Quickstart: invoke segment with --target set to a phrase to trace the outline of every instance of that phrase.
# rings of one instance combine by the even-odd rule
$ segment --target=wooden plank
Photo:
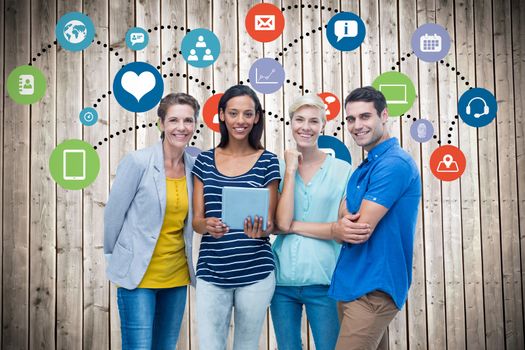
[[[190,144],[203,150],[207,150],[213,147],[214,139],[214,132],[206,126],[202,118],[202,108],[206,100],[212,96],[212,90],[215,89],[213,82],[213,68],[197,68],[187,65],[180,55],[177,60],[181,63],[177,70],[181,75],[186,73],[190,74],[201,82],[204,82],[205,86],[199,86],[193,82],[188,82],[188,79],[177,78],[187,91],[198,100],[201,106],[201,111],[197,129],[201,131],[195,134],[193,139]],[[205,28],[212,30],[212,4],[209,2],[187,2],[186,15],[179,20],[178,24],[190,29]],[[190,317],[189,334],[191,349],[199,349],[197,317],[196,316],[196,297],[195,288],[189,288],[189,304],[187,308]],[[177,35],[180,35],[177,41],[180,50],[180,43],[185,33],[179,30]],[[198,256],[198,248],[196,245],[193,250],[195,260]],[[221,60],[223,43],[221,40],[221,53],[218,60]],[[206,88],[210,85],[210,89]],[[198,236],[196,238],[198,243]]]
[[[284,136],[284,150],[288,149],[295,148],[295,144],[290,127],[289,108],[295,98],[302,95],[307,89],[311,92],[312,87],[308,86],[302,87],[306,90],[299,89],[299,86],[303,85],[303,79],[305,75],[303,59],[303,53],[304,41],[309,39],[306,33],[310,31],[310,28],[302,23],[302,20],[297,20],[298,23],[288,22],[285,26],[282,37],[283,52],[282,61],[285,72],[285,83],[282,89],[284,98],[283,111],[285,121]],[[291,0],[282,0],[282,7],[286,9],[285,12],[286,18],[299,19],[301,15],[298,2]],[[308,340],[308,329],[306,315],[304,309],[302,314],[301,335],[302,345],[307,348]],[[312,8],[308,13],[319,13],[319,1],[311,1]],[[302,35],[304,40],[299,40],[297,44],[294,40],[299,39]],[[291,48],[288,43],[294,43]],[[311,67],[308,67],[308,74]],[[317,9],[313,7],[317,5]],[[295,8],[296,4],[299,7]]]
[[[367,17],[365,22],[367,34],[361,47],[349,52],[342,53],[342,92],[340,96],[341,106],[341,112],[343,136],[344,141],[350,152],[352,160],[352,164],[354,169],[363,161],[363,150],[354,141],[352,137],[348,132],[344,123],[345,117],[345,108],[344,103],[345,99],[353,89],[367,85],[371,85],[372,77],[367,75],[367,81],[364,81],[362,71],[366,70],[362,63],[369,63],[368,58],[370,58],[369,52],[365,53],[365,50],[369,50],[370,41],[367,41],[370,35],[376,35],[375,31],[368,33],[370,28],[374,28],[373,20],[377,21],[377,17]],[[363,3],[363,12],[360,9],[359,3],[342,1],[340,9],[343,11],[352,12],[361,16],[361,13],[368,13],[369,2]],[[334,48],[326,44],[324,47],[330,48],[330,50],[335,50]],[[328,18],[322,22],[327,24]],[[368,54],[365,60],[365,54]],[[374,40],[373,37],[369,40]]]
[[[380,39],[380,33],[379,4],[379,0],[364,2],[360,4],[360,17],[366,19],[366,33],[365,38],[361,47],[361,86],[371,86],[373,81],[380,73],[380,58],[381,52],[379,51]],[[356,167],[360,162],[361,160],[365,159],[364,150],[359,147],[358,149],[362,156],[356,158]],[[351,144],[356,144],[352,140]],[[355,86],[354,89],[359,86]]]
[[[438,145],[432,140],[422,145],[422,159],[424,166],[422,174],[424,198],[423,204],[424,216],[426,271],[427,303],[427,312],[429,349],[442,349],[446,347],[445,320],[445,308],[442,229],[441,194],[440,181],[433,176],[428,166],[431,153]],[[419,91],[418,98],[421,117],[426,115],[438,130],[439,121],[437,113],[438,109],[437,91],[435,87],[437,79],[436,64],[424,63],[419,64]],[[433,0],[417,1],[418,19],[418,25],[435,22],[435,5]]]
[[[301,40],[302,44],[303,77],[302,79],[303,91],[309,90],[310,93],[316,94],[323,91],[323,50],[322,46],[323,40],[323,31],[318,28],[322,28],[321,23],[322,10],[321,6],[328,7],[327,3],[319,1],[313,1],[310,3],[319,5],[319,10],[301,9],[302,8],[291,10],[299,13],[294,18],[300,18],[302,25],[302,33],[305,33],[304,39]],[[303,334],[306,333],[306,344],[308,349],[315,349],[315,345],[313,337],[306,314],[306,308],[303,308]],[[299,41],[298,33],[296,33],[293,43],[297,40]],[[288,43],[284,42],[285,48]],[[338,68],[339,64],[334,67]]]
[[[458,120],[457,127],[460,138],[460,146],[467,158],[467,168],[461,179],[462,219],[464,276],[466,335],[466,342],[469,348],[478,349],[485,349],[485,341],[484,313],[483,294],[483,281],[481,243],[479,180],[477,129],[471,127]],[[466,78],[467,82],[474,84],[475,74],[474,27],[474,4],[472,0],[466,0],[455,3],[455,27],[456,39],[455,44],[457,68]],[[464,81],[460,81],[457,90],[459,96],[469,88]]]
[[[82,348],[83,324],[83,288],[82,249],[83,225],[82,191],[71,191],[57,187],[57,300],[61,301],[57,303],[57,347],[69,349]],[[82,139],[82,131],[79,119],[71,116],[77,116],[82,107],[82,92],[83,88],[82,79],[82,53],[68,51],[59,46],[57,50],[57,89],[56,93],[57,113],[57,145],[67,139]],[[58,17],[73,11],[82,12],[82,5],[80,1],[57,4],[57,13]]]
[[[323,29],[316,35],[320,35],[321,43],[322,74],[319,82],[323,84],[315,91],[316,93],[325,92],[330,92],[337,95],[343,105],[344,101],[344,93],[342,89],[343,84],[342,57],[342,52],[333,48],[327,39],[325,26],[332,16],[336,14],[334,9],[339,9],[339,0],[331,0],[323,2],[327,10],[321,12],[321,22],[317,25]],[[342,106],[338,116],[327,123],[325,129],[325,135],[336,137],[343,142],[344,134],[344,125],[340,123],[344,122],[344,111]],[[329,12],[328,8],[332,9]]]
[[[121,67],[123,65],[134,61],[135,55],[131,50],[126,49],[125,36],[128,29],[135,26],[135,6],[129,6],[126,2],[109,1],[109,46],[120,52],[118,56],[124,60],[121,64],[113,55],[110,55],[109,62],[109,74],[110,78],[108,90],[112,90],[113,78]],[[135,132],[133,132],[135,125],[135,117],[133,113],[127,111],[119,105],[115,99],[110,96],[109,103],[109,114],[108,116],[110,133],[114,133],[119,132],[119,135],[110,140],[103,147],[109,147],[109,163],[110,185],[114,178],[118,164],[125,155],[135,149]],[[121,349],[121,344],[120,323],[116,298],[116,287],[111,283],[110,290],[110,349]],[[132,131],[128,130],[131,126]],[[122,133],[123,129],[127,132]]]
[[[286,127],[285,122],[287,115],[287,111],[283,108],[284,88],[278,91],[264,96],[264,107],[266,111],[271,111],[272,115],[267,112],[265,123],[265,148],[274,153],[280,158],[284,157],[284,145],[283,141]],[[264,43],[263,48],[264,57],[279,58],[279,63],[283,63],[283,56],[279,56],[279,52],[282,52],[282,36],[269,43]],[[285,27],[292,25],[293,12],[285,10],[283,14],[285,18]],[[269,348],[272,349],[276,347],[273,331],[273,326],[270,319],[270,339]],[[281,0],[266,1],[272,4],[281,9]],[[247,67],[248,69],[256,58],[263,57],[260,54],[259,57],[252,57]],[[245,76],[247,77],[247,72],[241,75],[241,80]],[[258,3],[258,1],[252,1],[252,5]],[[249,38],[253,43],[255,39]],[[289,73],[285,71],[285,74]],[[248,12],[246,11],[244,15]]]
[[[497,147],[498,159],[499,196],[498,200],[501,207],[500,216],[500,230],[502,250],[503,293],[504,311],[505,339],[506,349],[521,349],[525,348],[523,336],[523,304],[521,290],[521,265],[520,261],[518,207],[517,190],[518,192],[516,161],[516,137],[514,117],[514,94],[513,85],[511,7],[510,0],[493,2],[494,47],[495,71],[495,95],[498,102],[498,108],[497,119],[490,124],[496,123],[498,148]]]
[[[217,35],[221,44],[221,52],[219,57],[213,66],[213,86],[216,91],[224,92],[229,87],[238,83],[238,75],[231,72],[238,72],[239,67],[238,64],[239,60],[236,42],[237,42],[238,25],[237,21],[232,21],[232,14],[237,14],[237,1],[231,0],[213,0],[212,5],[213,20],[212,25],[213,32]],[[233,313],[228,335],[227,344],[228,348],[233,346],[234,325]]]
[[[462,286],[464,278],[463,271],[462,238],[461,224],[462,220],[461,213],[460,180],[450,182],[442,182],[442,211],[445,283],[446,315],[446,334],[447,348],[454,349],[466,349],[465,328],[465,315],[464,311],[465,303],[464,292]],[[448,144],[448,139],[453,144],[459,146],[459,136],[450,123],[455,120],[454,116],[457,112],[457,102],[458,98],[456,88],[457,77],[456,70],[452,71],[449,67],[438,65],[438,75],[439,79],[436,89],[439,93],[439,104],[440,138],[443,144]],[[451,48],[444,60],[449,63],[452,67],[456,67],[456,61],[454,49],[455,45],[454,20],[454,14],[453,3],[443,0],[437,0],[436,5],[436,22],[445,28],[451,37]]]
[[[42,101],[34,104],[32,108],[32,117],[31,150],[31,213],[30,230],[31,234],[30,247],[30,261],[29,298],[30,302],[29,325],[29,349],[54,349],[55,339],[56,275],[56,258],[55,254],[56,244],[56,184],[49,175],[48,159],[55,145],[56,109],[54,92],[56,87],[55,73],[56,69],[56,46],[50,48],[46,47],[46,53],[39,57],[35,65],[42,71],[47,81],[47,92]],[[55,36],[56,10],[56,1],[33,1],[31,8],[32,37],[31,44],[33,56],[51,42]]]
[[[421,201],[418,210],[418,218],[416,226],[412,270],[412,281],[406,306],[407,318],[404,330],[408,340],[404,348],[417,349],[427,349],[427,335],[425,276],[424,240],[423,223],[423,206]],[[410,42],[412,33],[416,30],[417,24],[416,0],[404,0],[399,3],[399,56],[411,52],[411,46]],[[411,155],[422,173],[423,164],[421,162],[421,145],[410,137],[410,128],[413,122],[413,118],[401,117],[402,129],[402,145]],[[413,54],[409,57],[403,56],[408,60],[402,65],[402,71],[411,79],[415,86],[419,86],[417,58]],[[414,117],[419,117],[419,104],[414,102],[414,106],[406,113]],[[397,67],[395,63],[400,60],[400,56],[390,62],[390,66]],[[390,344],[392,348],[397,348],[399,344]],[[402,328],[396,327],[391,327],[391,331]]]
[[[185,2],[173,0],[161,0],[161,24],[164,28],[160,33],[161,60],[167,63],[161,67],[161,73],[170,76],[164,80],[165,84],[165,95],[172,92],[187,92],[187,85],[186,80],[181,77],[177,77],[175,73],[186,73],[186,65],[184,60],[179,54],[180,44],[186,32],[179,29],[180,26],[186,29],[186,6]],[[186,303],[186,307],[182,322],[177,345],[177,350],[190,349],[191,339],[192,303],[194,300],[194,288],[189,288]],[[158,120],[155,114],[150,117]],[[197,128],[200,123],[198,121]],[[158,137],[158,132],[155,128]]]
[[[4,100],[4,112],[5,118],[3,127],[4,139],[4,158],[3,181],[6,185],[3,189],[3,200],[10,205],[3,207],[3,243],[2,284],[3,292],[2,319],[3,317],[2,347],[6,349],[28,349],[28,323],[29,235],[29,191],[30,181],[29,177],[30,169],[30,110],[28,106],[18,105],[11,99],[6,96]],[[4,57],[4,70],[7,75],[18,66],[28,63],[30,55],[30,6],[29,1],[16,1],[6,0],[5,4],[4,21],[6,30],[4,43],[6,48],[17,48]]]
[[[379,4],[380,40],[380,68],[381,73],[387,72],[391,70],[391,62],[392,58],[399,57],[399,45],[397,17],[391,15],[399,13],[395,2],[382,0]],[[406,325],[406,308],[403,308],[396,316],[388,328],[388,340],[391,349],[396,348],[407,348]],[[391,117],[388,122],[390,135],[392,137],[396,137],[403,146],[403,140],[401,137],[401,121],[402,117]]]
[[[501,252],[501,243],[498,196],[497,150],[496,122],[479,129],[478,130],[479,168],[479,176],[481,208],[480,217],[481,221],[484,291],[486,339],[486,348],[491,349],[502,349],[505,345],[503,308]],[[476,66],[476,86],[494,91],[493,23],[492,8],[492,1],[475,1],[475,17],[474,26],[475,30]]]
[[[5,52],[4,47],[5,23],[4,14],[5,16],[4,0],[0,0],[0,7],[3,11],[0,17],[0,67],[4,68],[4,56]],[[3,181],[0,181],[0,206],[0,242],[3,242],[4,231],[3,230],[4,226],[3,213]],[[3,131],[5,130],[4,119],[5,121],[4,110],[4,99],[6,98],[4,94],[4,83],[0,87],[0,125]],[[3,172],[4,166],[3,159],[4,161],[4,139],[3,132],[0,132],[0,175],[4,176]],[[0,252],[0,279],[3,279],[3,252]],[[3,339],[3,318],[0,316],[0,338]],[[2,81],[6,81],[5,72],[4,74],[5,69],[1,69],[0,76]],[[0,300],[3,300],[3,288],[0,286]],[[0,314],[2,313],[3,307],[2,303],[0,303]],[[2,341],[0,341],[0,348],[2,345]]]
[[[264,108],[266,112],[265,129],[265,138],[264,143],[267,150],[274,153],[282,159],[284,156],[284,138],[286,125],[284,120],[287,120],[287,112],[284,108],[284,90],[282,87],[279,91],[264,96]],[[249,68],[254,60],[261,57],[279,58],[279,62],[283,65],[283,48],[282,35],[280,37],[271,42],[263,43],[263,54],[259,54],[259,57],[252,57],[250,62],[246,62]],[[277,343],[274,330],[274,326],[272,321],[270,312],[268,310],[267,325],[268,330],[267,333],[268,349],[277,349]],[[285,10],[283,14],[285,18],[285,28],[291,25],[291,19],[294,18],[293,12]],[[277,7],[282,9],[280,0],[272,0],[266,2],[271,3]],[[247,73],[241,75],[241,79],[248,76]],[[275,237],[271,236],[271,241],[273,244]],[[252,5],[258,2],[253,0]],[[248,38],[253,42],[256,40]],[[245,16],[247,12],[246,10],[243,15]],[[240,18],[238,22],[242,23]],[[285,76],[289,72],[285,72]],[[278,55],[281,51],[281,56]]]
[[[99,147],[98,142],[109,137],[108,117],[109,109],[108,99],[106,98],[96,105],[100,120],[92,127],[83,127],[85,141],[97,146],[97,150],[100,160],[100,169],[97,180],[84,190],[83,222],[84,232],[83,248],[84,254],[84,282],[83,297],[84,301],[83,324],[83,345],[85,349],[109,349],[109,297],[110,289],[105,274],[105,260],[103,252],[104,218],[104,204],[108,196],[109,178],[109,148],[107,143]],[[84,92],[83,96],[84,106],[88,106],[109,90],[109,59],[118,60],[114,55],[107,56],[107,49],[100,45],[93,44],[84,54]],[[84,12],[93,20],[96,34],[95,41],[108,42],[108,5],[106,0],[99,0],[85,4]]]
[[[513,68],[514,74],[513,78],[514,90],[514,112],[516,132],[516,156],[518,184],[518,197],[520,237],[520,244],[522,260],[521,268],[522,282],[525,278],[525,250],[525,186],[519,184],[525,183],[525,123],[522,117],[525,112],[525,81],[523,78],[525,75],[525,36],[520,35],[525,27],[524,21],[525,17],[525,3],[513,0],[511,5],[512,9],[512,26]],[[525,284],[522,283],[522,295],[525,295]]]
[[[237,47],[239,48],[238,57],[238,81],[248,85],[247,80],[249,76],[249,71],[251,66],[254,61],[264,56],[263,48],[263,44],[251,38],[246,29],[245,22],[246,15],[252,6],[260,2],[256,0],[238,1],[237,14]],[[259,340],[259,349],[268,349],[269,335],[273,330],[269,328],[268,318],[269,316],[269,309],[267,315],[264,321],[262,331]],[[266,113],[265,117],[265,131],[262,137],[262,142],[266,148],[265,142],[266,136],[269,136],[266,131],[268,128],[268,123],[273,118]],[[265,102],[266,98],[272,96],[273,94],[268,95],[258,94],[260,100],[263,106],[266,111],[266,106]],[[272,110],[275,112],[274,106],[268,105],[268,110]],[[278,96],[279,92],[274,93]]]
[[[136,26],[153,30],[149,33],[149,40],[147,48],[136,52],[136,60],[146,62],[157,68],[161,66],[161,31],[165,31],[160,28],[161,19],[160,10],[160,0],[152,1],[136,1]],[[150,110],[142,113],[136,113],[136,125],[140,127],[136,130],[137,145],[137,149],[141,149],[150,146],[159,140],[160,135],[157,127],[142,126],[157,121],[157,106]],[[168,94],[171,90],[169,86],[169,80],[163,77],[164,87],[164,95]]]
[[[282,61],[285,72],[285,83],[282,89],[284,98],[283,107],[283,113],[285,121],[284,136],[284,149],[295,147],[295,142],[291,134],[288,114],[289,108],[294,98],[301,95],[301,91],[298,87],[302,81],[302,72],[303,68],[302,59],[302,40],[290,47],[286,47],[290,42],[302,35],[306,39],[306,31],[309,29],[304,28],[298,23],[294,23],[293,19],[298,18],[299,10],[293,7],[299,3],[295,0],[282,0],[281,7],[286,8],[285,13],[286,18],[291,19],[285,26],[282,36],[283,52]],[[313,7],[319,1],[311,1]],[[297,85],[293,86],[294,81]],[[290,10],[287,6],[291,6]],[[310,89],[310,87],[305,88]]]
[[[201,110],[198,128],[200,132],[195,134],[194,139],[190,144],[203,150],[207,150],[213,147],[214,143],[214,138],[219,135],[207,127],[202,118],[202,108],[207,99],[212,96],[214,90],[218,93],[224,92],[223,88],[218,88],[214,83],[213,78],[214,68],[222,59],[223,51],[223,47],[227,42],[230,47],[231,45],[230,41],[224,41],[219,37],[221,45],[221,52],[219,57],[215,64],[211,67],[205,68],[195,68],[184,63],[179,69],[181,74],[187,73],[200,81],[198,86],[194,81],[185,80],[177,78],[186,86],[188,93],[195,97],[199,102],[201,106]],[[189,29],[205,28],[215,32],[212,23],[212,18],[213,10],[211,2],[187,2],[187,9],[186,24]],[[179,61],[184,62],[184,60],[179,56]],[[181,35],[179,42],[183,39]],[[193,330],[191,334],[195,334]]]

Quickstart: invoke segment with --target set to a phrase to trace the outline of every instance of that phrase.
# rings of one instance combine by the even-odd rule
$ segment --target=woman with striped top
[[[260,142],[264,126],[262,107],[256,94],[248,86],[238,85],[228,89],[219,101],[219,118],[221,141],[217,147],[202,153],[197,157],[193,170],[194,178],[194,212],[193,229],[203,235],[198,258],[196,297],[200,348],[208,350],[224,350],[233,307],[235,328],[234,337],[234,349],[241,350],[257,349],[263,322],[275,288],[274,262],[269,236],[273,229],[273,219],[277,202],[277,190],[280,178],[279,165],[276,155],[264,150]],[[231,230],[221,221],[222,201],[222,191],[224,187],[270,188],[269,209],[266,232],[262,228],[262,218],[256,217],[245,220],[244,230]]]

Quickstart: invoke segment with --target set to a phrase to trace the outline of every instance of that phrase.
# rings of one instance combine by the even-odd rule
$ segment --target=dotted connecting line
[[[287,9],[289,10],[293,9],[291,8],[297,9],[300,7],[304,9],[304,8],[308,8],[310,9],[312,8],[317,9],[321,8],[321,10],[325,10],[325,9],[329,11],[333,11],[338,14],[339,10],[335,8],[333,9],[330,7],[326,7],[323,5],[320,6],[316,4],[315,5],[307,4],[309,5],[302,4],[300,5],[296,4],[294,5],[290,5],[286,7],[287,8],[283,7],[281,8],[281,12],[285,12]]]
[[[396,66],[399,67],[400,67],[401,62],[403,62],[412,55],[415,53],[411,52],[409,53],[407,53],[401,56],[400,60],[395,63],[395,66],[392,66],[391,68],[394,72],[397,69]],[[405,57],[406,55],[406,58]]]
[[[36,54],[36,57],[32,57],[32,58],[28,64],[29,65],[31,66],[33,62],[35,62],[37,59],[37,57],[41,57],[44,53],[47,53],[49,49],[51,49],[53,45],[57,45],[57,41],[55,40],[52,44],[48,44],[44,46],[41,50],[41,51]]]
[[[140,129],[140,127],[141,126],[137,125],[134,127],[125,128],[120,131],[115,132],[115,134],[110,134],[109,136],[109,140],[106,136],[103,141],[99,141],[98,144],[100,147],[103,143],[108,141],[116,136],[119,136],[120,134],[124,134],[128,131],[131,132],[135,129],[136,130]],[[158,125],[155,123],[150,123],[148,124],[142,124],[142,128],[151,127]],[[96,150],[97,148],[96,144],[95,146],[92,147]]]
[[[451,69],[451,71],[456,73],[456,76],[460,78],[460,80],[464,82],[467,87],[468,85],[470,90],[474,88],[470,86],[470,84],[466,77],[462,74],[453,66],[449,63],[442,60],[438,61],[446,67]],[[450,144],[452,143],[451,139],[453,130],[457,120],[459,119],[459,115],[455,115],[454,118],[456,120],[452,120],[448,128],[448,132],[447,136],[448,138],[447,143]],[[401,62],[406,60],[404,56],[408,58],[415,52],[411,52],[404,55],[400,58],[401,59],[394,64],[397,65],[390,68],[394,71],[397,69],[396,66],[400,66]],[[432,138],[437,139],[437,144],[441,145],[441,141],[435,133]],[[418,118],[413,118],[414,123]],[[410,115],[406,115],[409,117],[410,119]]]
[[[40,52],[39,52],[33,57],[29,63],[29,65],[36,61],[38,57],[41,57],[44,53],[48,52],[48,49],[52,48],[53,45],[57,45],[56,39],[52,44],[44,45]],[[166,25],[168,26],[161,25],[160,30],[166,29],[170,30],[171,29],[175,30],[179,29],[182,31],[190,32],[192,29],[182,27],[184,26],[179,27],[176,25]],[[92,43],[96,43],[98,45],[102,45],[106,49],[109,45],[107,43],[103,43],[99,40],[92,40]],[[155,31],[159,30],[159,26],[156,26],[152,29],[147,29],[148,33],[151,33],[154,29]],[[109,47],[110,52],[116,50],[114,47]],[[115,51],[115,56],[118,57],[119,53]],[[119,58],[119,62],[123,62],[123,58]]]
[[[289,48],[293,47],[293,45],[298,43],[300,41],[298,40],[303,40],[305,36],[309,38],[310,34],[314,34],[318,31],[321,32],[323,28],[324,27],[320,26],[316,29],[313,29],[309,32],[305,33],[305,34],[300,36],[299,39],[294,39],[293,42],[289,42],[287,46],[289,47],[284,46],[283,51],[282,51],[278,53],[278,56],[283,56],[284,52],[286,52]],[[279,58],[277,57],[274,59],[278,61]],[[323,26],[326,28],[327,26],[328,25]]]

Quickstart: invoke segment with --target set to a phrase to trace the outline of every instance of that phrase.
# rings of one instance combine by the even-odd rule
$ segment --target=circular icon
[[[335,48],[341,51],[351,51],[359,47],[364,40],[366,33],[366,28],[364,23],[360,17],[354,13],[350,12],[340,12],[332,17],[327,24],[326,33],[329,43]]]
[[[443,181],[453,181],[459,178],[465,170],[466,166],[466,159],[462,151],[457,147],[450,145],[446,145],[437,148],[432,154],[430,160],[430,168],[435,177]]]
[[[460,98],[458,104],[458,113],[465,123],[470,126],[479,128],[488,125],[496,116],[498,107],[496,99],[491,92],[483,88],[474,88],[466,91]]]
[[[44,96],[46,89],[46,79],[42,72],[34,66],[24,65],[16,68],[9,74],[7,82],[7,88],[9,96],[18,104],[31,104],[40,100]]]
[[[189,146],[185,148],[186,153],[193,157],[197,157],[202,151],[202,150],[196,147]]]
[[[96,123],[98,119],[98,113],[94,108],[90,107],[86,107],[80,112],[79,117],[81,123],[86,126],[93,126],[91,125],[97,124]]]
[[[100,169],[100,160],[98,154],[90,144],[82,140],[75,139],[71,139],[63,142],[56,147],[52,152],[49,159],[49,167],[51,176],[58,185],[67,190],[79,190],[85,188],[95,181]]]
[[[337,96],[330,92],[323,92],[318,94],[319,97],[324,101],[326,112],[326,120],[329,121],[337,117],[340,112],[341,108],[341,104]]]
[[[422,60],[428,62],[435,62],[441,60],[448,54],[451,44],[451,40],[449,35],[445,28],[437,24],[431,23],[420,25],[413,34],[411,40],[412,49],[417,57]]]
[[[428,141],[432,138],[434,133],[434,129],[432,124],[429,120],[425,119],[419,119],[413,123],[410,129],[411,134],[412,138],[418,142],[423,143]]]
[[[338,139],[332,136],[320,135],[318,139],[318,145],[319,149],[329,155],[347,162],[352,165],[351,155],[348,149],[344,143]]]
[[[219,101],[223,94],[219,93],[212,96],[206,101],[204,105],[202,110],[202,114],[204,122],[209,128],[215,132],[220,133],[219,120],[219,116],[218,111]]]
[[[128,30],[126,34],[126,43],[129,48],[136,51],[141,50],[147,47],[149,40],[149,36],[146,30],[140,27],[135,27]]]
[[[397,72],[386,72],[377,77],[372,84],[375,89],[383,93],[385,97],[388,109],[389,116],[399,116],[407,112],[412,106],[415,100],[416,94],[414,85],[407,75]]]
[[[113,86],[114,95],[118,103],[124,108],[132,112],[144,112],[149,110],[156,106],[160,101],[162,97],[164,89],[164,84],[161,75],[154,67],[147,63],[143,62],[134,62],[126,65],[118,71],[114,79]]]
[[[93,23],[89,17],[82,13],[78,12],[70,12],[60,18],[56,26],[55,32],[57,40],[64,49],[71,51],[80,51],[90,46],[95,35],[95,31]]]
[[[182,40],[181,48],[182,54],[187,63],[194,67],[201,68],[207,67],[213,64],[217,59],[220,53],[220,42],[216,35],[210,30],[202,28],[198,28],[190,31]]]
[[[245,18],[245,26],[248,33],[254,40],[261,42],[270,42],[278,38],[283,32],[285,24],[285,19],[280,9],[272,4],[266,3],[262,3],[254,6],[249,10]]]
[[[261,93],[268,94],[275,92],[281,88],[284,82],[285,74],[283,67],[279,62],[271,58],[261,58],[254,62],[250,68],[249,75],[250,83],[253,89]]]

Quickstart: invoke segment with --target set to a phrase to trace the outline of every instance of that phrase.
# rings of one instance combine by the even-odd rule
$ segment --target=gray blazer
[[[104,251],[106,258],[108,279],[118,285],[127,289],[134,289],[139,285],[149,265],[164,219],[166,203],[166,182],[162,142],[161,141],[153,146],[133,152],[124,157],[119,165],[104,212]],[[189,205],[189,210],[185,222],[184,230],[185,251],[192,285],[195,285],[195,275],[192,260],[192,241],[193,237],[192,220],[192,204],[193,178],[191,172],[195,159],[185,152],[184,159]]]

